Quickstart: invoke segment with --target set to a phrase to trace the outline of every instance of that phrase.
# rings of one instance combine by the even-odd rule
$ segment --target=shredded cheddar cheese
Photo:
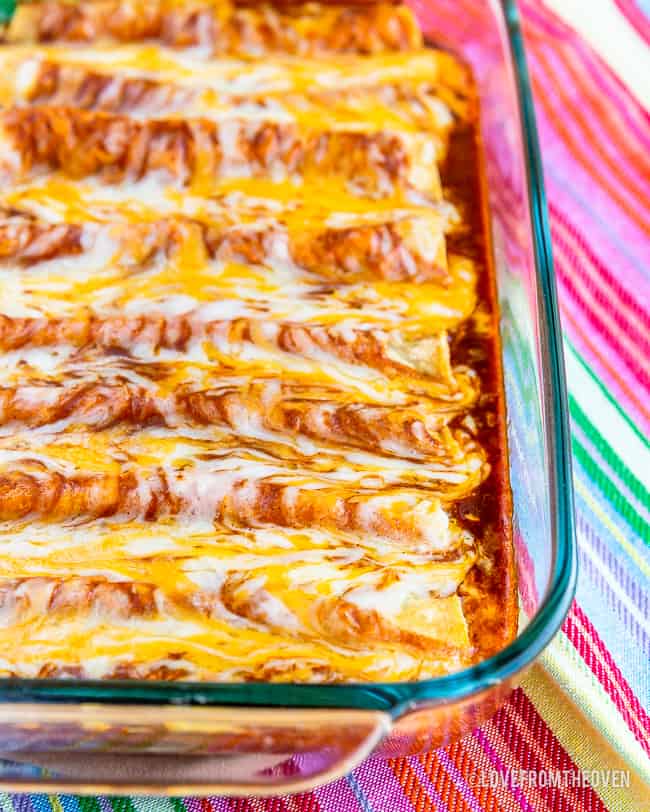
[[[472,88],[466,69],[447,53],[426,48],[410,11],[387,2],[361,6],[236,7],[225,0],[83,0],[76,4],[49,0],[20,8],[0,54],[0,540],[0,675],[213,680],[350,681],[417,679],[448,673],[476,661],[479,651],[464,591],[487,558],[480,524],[473,530],[458,506],[480,489],[493,468],[477,427],[487,396],[471,357],[457,353],[478,305],[483,264],[449,239],[465,227],[463,211],[447,199],[441,174],[455,128],[472,114]]]

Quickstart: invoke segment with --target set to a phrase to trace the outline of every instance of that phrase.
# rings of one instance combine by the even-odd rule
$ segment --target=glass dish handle
[[[0,706],[0,788],[10,791],[63,792],[72,790],[82,794],[206,795],[215,794],[235,796],[286,794],[303,791],[346,775],[378,746],[391,728],[391,716],[381,711],[337,709],[210,707],[156,707],[132,705],[40,705],[24,703]]]

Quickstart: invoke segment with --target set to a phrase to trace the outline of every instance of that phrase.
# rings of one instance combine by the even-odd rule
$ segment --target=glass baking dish
[[[463,735],[496,710],[524,672],[558,631],[572,600],[576,578],[576,551],[573,524],[569,434],[561,338],[542,174],[531,95],[516,7],[511,0],[411,0],[429,42],[452,50],[472,66],[479,90],[488,211],[497,277],[506,392],[510,474],[514,504],[514,529],[521,615],[518,637],[497,655],[461,673],[413,683],[323,685],[172,683],[157,682],[0,679],[0,787],[11,791],[73,791],[82,793],[273,795],[307,789],[345,774],[371,752],[378,757],[411,754],[435,748]]]

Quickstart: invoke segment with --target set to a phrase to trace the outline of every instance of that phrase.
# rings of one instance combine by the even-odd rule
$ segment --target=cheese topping
[[[0,58],[0,478],[0,675],[171,679],[323,681],[417,679],[457,670],[477,658],[461,590],[481,558],[481,538],[468,530],[457,508],[491,473],[472,415],[481,402],[481,375],[453,350],[477,307],[480,263],[460,250],[448,251],[448,236],[463,229],[463,211],[446,200],[440,173],[455,125],[470,115],[472,93],[465,69],[449,54],[424,48],[411,12],[393,4],[239,8],[224,0],[83,0],[77,4],[49,1],[19,8]]]

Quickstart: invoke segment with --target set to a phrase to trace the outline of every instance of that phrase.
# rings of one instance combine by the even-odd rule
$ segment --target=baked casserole
[[[485,217],[476,96],[470,73],[452,54],[425,46],[411,11],[403,5],[232,4],[224,0],[100,0],[71,3],[56,1],[20,6],[0,51],[0,352],[0,676],[314,682],[418,680],[459,670],[500,650],[516,633],[516,600],[496,297]]]

